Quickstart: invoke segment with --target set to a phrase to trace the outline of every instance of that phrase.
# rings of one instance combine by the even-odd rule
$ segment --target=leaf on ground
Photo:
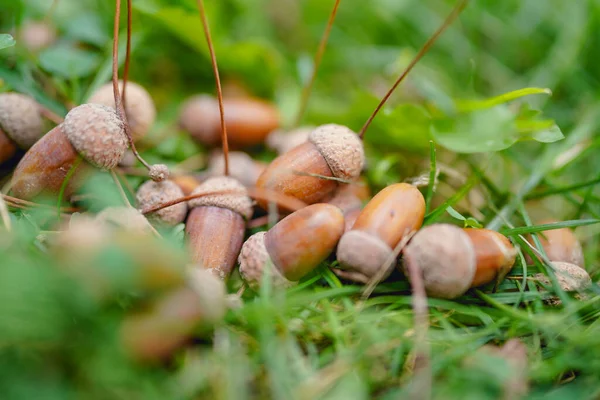
[[[101,61],[101,57],[97,54],[89,51],[66,45],[59,45],[47,49],[42,52],[39,57],[40,64],[44,70],[65,79],[71,79],[85,77],[91,75],[99,65]]]
[[[12,36],[8,34],[0,34],[0,50],[6,48],[14,46],[16,42]]]

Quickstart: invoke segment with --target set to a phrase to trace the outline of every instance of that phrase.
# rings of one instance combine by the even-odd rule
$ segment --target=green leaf
[[[463,216],[451,206],[448,206],[446,209],[449,215],[458,220],[462,221],[466,221],[466,218]]]
[[[88,51],[69,46],[61,45],[46,49],[42,52],[39,57],[40,64],[43,69],[64,79],[71,79],[89,76],[100,64],[101,58],[98,54]]]
[[[429,142],[431,138],[431,129],[432,121],[431,117],[425,108],[421,105],[405,103],[398,106],[392,109],[385,109],[377,117],[374,121],[369,133],[365,137],[365,141],[374,144],[397,147],[410,150],[424,151],[429,148]]]
[[[8,34],[0,34],[0,50],[6,48],[14,46],[16,42],[12,36]]]
[[[460,100],[456,101],[456,109],[460,112],[468,112],[490,108],[512,101],[525,96],[540,94],[552,95],[551,89],[545,88],[523,88],[490,98],[481,100]]]

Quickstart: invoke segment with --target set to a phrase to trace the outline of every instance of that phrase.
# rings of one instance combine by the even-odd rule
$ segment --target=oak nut
[[[406,235],[419,229],[423,223],[425,211],[425,201],[420,191],[414,186],[404,183],[399,183],[388,186],[375,195],[359,214],[352,228],[342,236],[337,251],[337,258],[341,266],[333,270],[340,277],[362,283],[366,283],[379,273],[381,269],[393,254],[393,250]],[[382,279],[388,276],[383,275]]]
[[[476,272],[470,287],[477,287],[495,281],[502,280],[512,268],[515,262],[517,251],[507,237],[495,231],[487,229],[481,229],[469,228],[464,230],[472,241],[476,256]]]
[[[136,198],[139,209],[144,210],[181,198],[184,194],[180,187],[174,182],[170,180],[165,180],[161,182],[157,182],[150,180],[142,184],[138,189],[136,194]],[[183,202],[167,207],[152,213],[147,217],[151,220],[169,226],[174,226],[184,221],[187,213],[187,202]]]
[[[131,134],[134,141],[140,140],[147,134],[154,123],[156,116],[156,107],[150,95],[145,88],[134,82],[128,81],[125,93],[125,111],[128,123],[131,129]],[[112,83],[107,83],[99,88],[89,99],[88,103],[100,104],[115,109],[115,105],[113,87]],[[123,92],[123,82],[119,81],[120,94]]]
[[[476,254],[468,234],[463,230],[455,226],[447,224],[434,224],[425,227],[418,231],[404,250],[403,260],[405,273],[407,269],[407,263],[412,262],[418,271],[422,273],[425,289],[428,295],[432,297],[451,299],[461,296],[470,288],[476,269]]]
[[[260,176],[257,182],[257,187],[269,190],[273,190],[298,199],[308,204],[312,204],[322,201],[338,187],[338,180],[353,181],[360,175],[365,162],[363,145],[358,135],[345,126],[333,124],[328,124],[319,127],[312,131],[307,141],[273,160]],[[262,207],[267,208],[265,202],[258,202]]]
[[[585,263],[583,251],[580,243],[577,237],[571,229],[567,228],[556,229],[548,230],[538,233],[538,237],[543,248],[549,260],[574,264],[582,268],[585,268]],[[540,222],[543,224],[554,223],[558,221],[547,220]],[[533,239],[529,239],[530,243],[534,244]]]
[[[251,236],[243,245],[239,258],[241,277],[252,287],[259,286],[265,274],[275,285],[282,286],[290,285],[299,280],[313,270],[332,253],[344,230],[344,218],[342,213],[337,207],[322,203],[308,206],[287,216],[266,232],[260,232]]]
[[[574,264],[565,262],[556,261],[551,263],[558,283],[562,290],[567,292],[576,291],[580,291],[590,286],[592,282],[590,277],[586,270]],[[539,281],[547,285],[551,285],[550,279],[545,274],[539,273],[533,277]]]
[[[268,102],[253,97],[237,97],[233,98],[225,98],[223,102],[225,121],[228,137],[228,142],[232,148],[248,147],[263,143],[267,134],[277,128],[279,124],[279,117],[276,108]],[[213,147],[221,144],[221,130],[219,104],[215,97],[208,95],[198,95],[187,100],[184,104],[180,113],[179,122],[182,129],[190,133],[193,139],[204,145]]]
[[[27,150],[44,135],[44,125],[37,102],[29,96],[17,93],[2,93],[0,96],[0,163],[7,161],[16,153],[17,149]]]
[[[253,204],[245,187],[236,180],[230,177],[221,176],[207,179],[191,193],[200,197],[189,201],[190,212],[186,224],[186,232],[193,262],[209,270],[222,279],[226,279],[233,270],[244,239],[246,222],[251,218],[253,211]]]
[[[64,122],[45,135],[28,150],[15,169],[11,185],[11,189],[16,196],[22,199],[31,199],[43,192],[50,194],[57,194],[75,163],[78,155],[91,164],[102,169],[112,169],[118,164],[127,149],[128,143],[124,130],[122,121],[118,117],[115,111],[105,106],[94,104],[84,104],[72,109],[67,115]],[[77,171],[85,169],[84,165],[80,165]],[[71,182],[77,181],[74,176]]]

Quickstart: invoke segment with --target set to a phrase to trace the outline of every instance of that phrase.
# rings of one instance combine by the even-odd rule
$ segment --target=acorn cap
[[[340,264],[339,268],[334,269],[334,272],[342,278],[361,283],[368,283],[380,270],[385,264],[394,251],[387,244],[377,237],[364,231],[352,230],[345,233],[342,237],[338,245],[337,254],[337,258]],[[382,276],[382,280],[388,277],[392,270],[391,267],[388,272]]]
[[[558,261],[550,263],[554,268],[554,272],[558,282],[563,291],[579,291],[591,286],[592,281],[586,270],[574,264],[565,262],[559,262]],[[541,273],[537,273],[534,278],[547,285],[552,285],[549,277]]]
[[[149,176],[153,181],[160,182],[165,180],[169,178],[170,174],[170,172],[168,166],[164,164],[155,164],[150,167],[149,172]]]
[[[363,168],[365,160],[363,144],[358,135],[348,128],[344,126],[335,124],[328,124],[320,126],[313,130],[309,136],[309,141],[315,145],[326,161],[335,177],[346,180],[353,180],[359,176]]]
[[[144,209],[156,206],[180,198],[184,196],[183,192],[179,186],[172,181],[168,180],[157,182],[150,180],[141,185],[137,191],[136,198],[139,208]],[[173,226],[184,221],[187,213],[187,204],[182,202],[160,210],[150,214],[148,218],[159,221],[167,225]]]
[[[251,218],[253,211],[253,205],[246,189],[243,185],[233,178],[224,176],[208,178],[192,192],[192,195],[208,194],[189,201],[190,208],[205,206],[211,206],[225,208],[240,214],[243,218],[247,220]],[[217,194],[209,194],[215,192]],[[219,192],[227,192],[222,194]]]
[[[29,149],[37,140],[43,136],[44,132],[43,120],[39,112],[39,107],[37,102],[29,96],[17,93],[4,93],[0,95],[0,129],[4,131],[21,149]]]
[[[287,287],[294,284],[285,278],[279,270],[274,264],[266,248],[265,241],[265,236],[266,232],[259,232],[249,237],[243,245],[241,249],[238,261],[240,265],[239,270],[241,277],[253,288],[257,288],[263,281],[263,274],[269,274],[269,278],[274,285],[280,287]]]
[[[68,113],[62,126],[65,134],[77,152],[90,163],[102,169],[111,169],[118,165],[128,147],[128,141],[124,130],[124,126],[114,110],[106,106],[95,104],[84,104],[74,108]]]
[[[126,116],[131,129],[131,133],[134,141],[140,140],[147,134],[154,122],[156,117],[156,107],[151,97],[145,88],[134,82],[128,81],[127,85],[125,107]],[[92,103],[104,105],[115,109],[113,87],[112,83],[107,83],[99,88],[89,99],[87,103]],[[119,80],[119,86],[121,94],[123,90],[123,82]]]
[[[472,242],[467,234],[461,229],[451,224],[433,224],[425,227],[418,231],[404,250],[405,258],[410,258],[422,272],[424,284],[428,295],[434,297],[452,299],[464,294],[469,288],[473,279],[476,269],[476,257]]]

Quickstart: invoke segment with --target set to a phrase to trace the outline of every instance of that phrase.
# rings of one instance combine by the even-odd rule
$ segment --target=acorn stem
[[[385,95],[360,131],[358,136],[363,139],[366,131],[377,114],[395,90],[427,52],[439,37],[452,23],[460,14],[467,4],[469,0],[459,0],[459,1],[448,16],[443,23],[438,29],[427,41],[421,48],[417,54],[412,60]]]
[[[46,107],[38,103],[39,111],[40,114],[47,119],[58,125],[64,122],[64,118],[57,114],[52,111]]]
[[[122,98],[123,107],[126,108],[126,93],[127,83],[129,76],[130,65],[131,53],[131,45],[132,23],[132,0],[127,0],[127,30],[126,53],[123,78],[123,89],[121,98]]]
[[[119,25],[121,9],[121,0],[116,0],[115,16],[114,20],[113,41],[112,70],[113,73],[112,80],[116,111],[124,126],[124,130],[130,146],[135,156],[149,171],[151,167],[141,156],[138,152],[135,146],[131,133],[123,103],[122,102],[119,88],[118,75],[118,61]]]
[[[341,0],[336,0],[330,15],[324,32],[322,37],[314,60],[310,78],[307,83],[303,88],[300,103],[300,107],[295,121],[294,126],[298,126],[301,122],[304,114],[306,110],[311,91],[315,81],[318,69],[321,63],[327,44],[330,34],[339,6]]]
[[[215,77],[218,102],[219,102],[220,120],[222,136],[222,147],[224,159],[224,175],[229,176],[229,161],[228,157],[229,149],[226,128],[224,110],[222,89],[215,51],[214,50],[207,17],[206,14],[203,0],[197,0],[198,7],[208,48],[210,54],[212,66]]]

